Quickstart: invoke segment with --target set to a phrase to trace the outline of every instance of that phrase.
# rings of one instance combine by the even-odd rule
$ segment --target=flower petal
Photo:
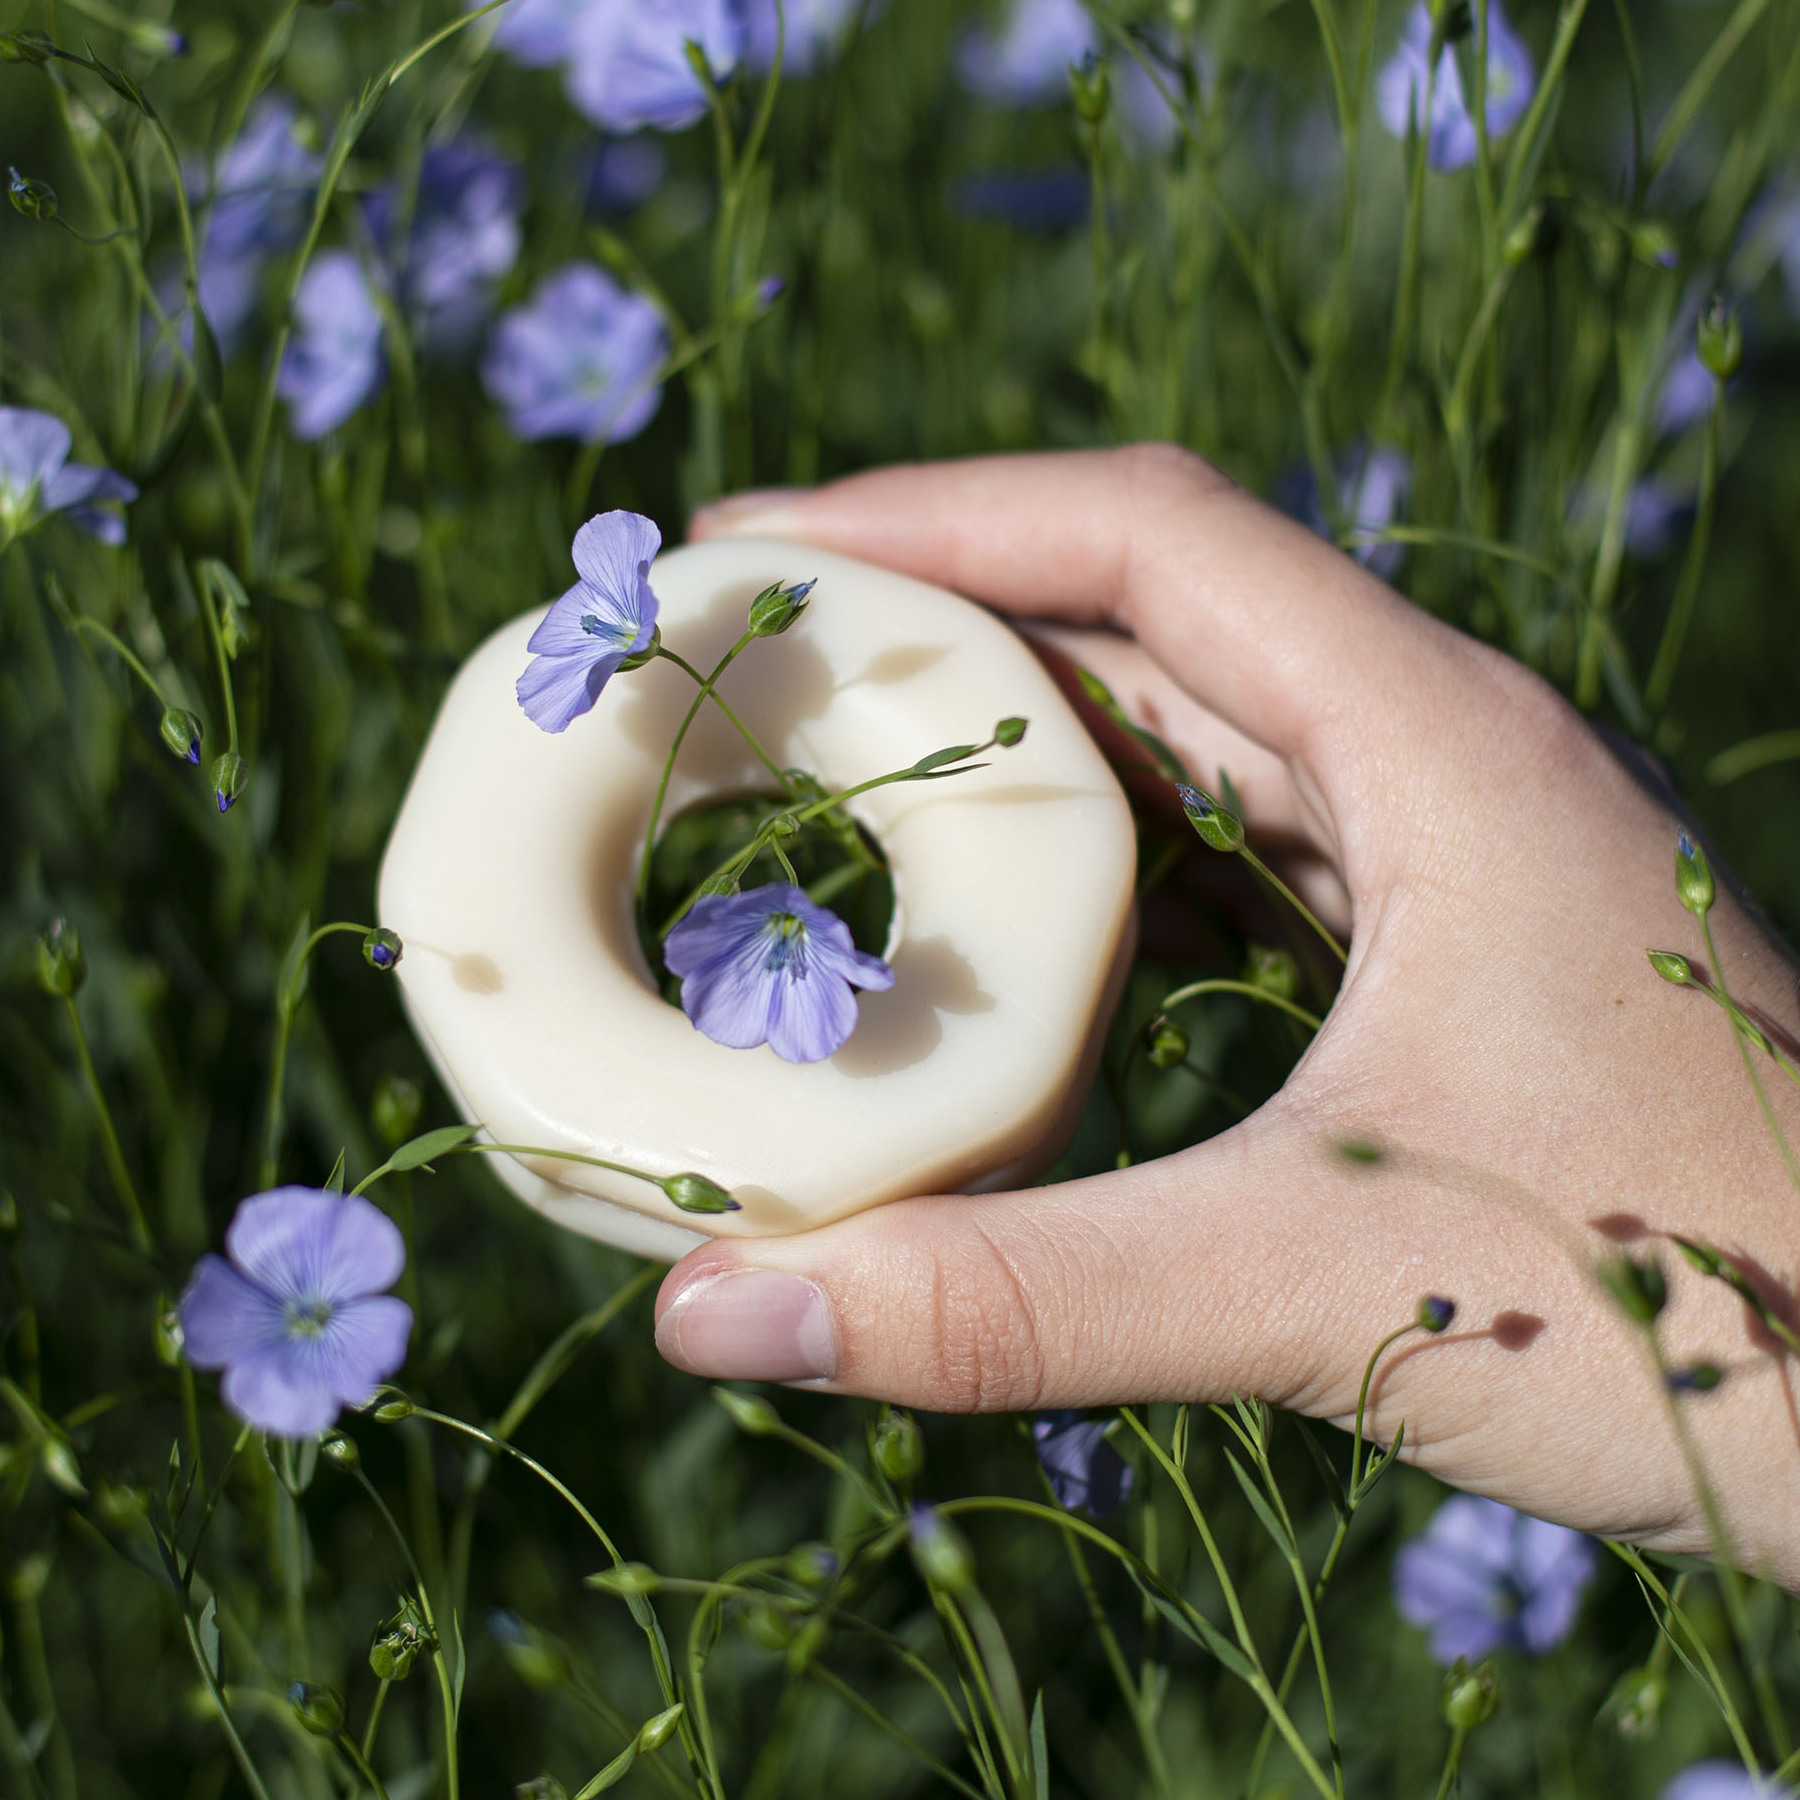
[[[282,1299],[294,1298],[338,1307],[349,1300],[381,1292],[395,1281],[405,1264],[405,1241],[392,1221],[368,1199],[290,1185],[246,1200],[240,1205],[225,1236],[227,1253],[243,1272]]]
[[[206,1254],[197,1263],[179,1303],[186,1360],[197,1369],[218,1369],[280,1341],[286,1334],[283,1301],[249,1279],[218,1255]]]
[[[796,958],[786,969],[774,973],[768,1012],[767,1040],[774,1053],[788,1062],[816,1062],[833,1055],[852,1034],[857,1022],[857,1008],[853,992],[846,981],[832,969]]]
[[[0,490],[21,496],[40,484],[46,484],[67,459],[72,441],[68,427],[54,415],[34,409],[0,406]]]
[[[299,1347],[303,1340],[285,1338],[231,1364],[221,1381],[220,1395],[231,1413],[272,1436],[286,1438],[312,1437],[329,1428],[342,1409],[332,1389],[318,1379],[315,1365]]]
[[[655,523],[643,515],[627,511],[612,511],[588,520],[577,533],[573,545],[573,559],[578,572],[597,593],[601,603],[594,608],[601,617],[622,624],[630,620],[641,635],[634,648],[642,648],[649,640],[649,630],[656,620],[658,605],[647,579],[648,570],[661,546],[661,534]]]
[[[621,657],[616,653],[589,660],[578,656],[536,656],[514,685],[519,703],[531,721],[548,733],[560,733],[578,716],[591,709],[609,676],[616,670]]]
[[[412,1319],[410,1306],[393,1296],[376,1296],[352,1301],[338,1309],[315,1335],[285,1335],[232,1363],[221,1384],[221,1395],[233,1412],[274,1436],[306,1437],[325,1430],[345,1406],[361,1403],[404,1362]]]

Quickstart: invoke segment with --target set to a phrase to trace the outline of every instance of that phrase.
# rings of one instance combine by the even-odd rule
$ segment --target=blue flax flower
[[[107,469],[68,462],[72,439],[69,428],[54,415],[34,409],[0,406],[0,549],[51,514],[64,511],[73,524],[106,545],[121,545],[126,539],[126,522],[116,506],[137,499],[137,487],[123,476]]]
[[[1412,124],[1425,136],[1428,165],[1441,172],[1472,165],[1479,149],[1476,127],[1466,99],[1456,54],[1448,44],[1442,49],[1432,90],[1430,121],[1422,117],[1428,80],[1432,19],[1426,0],[1418,0],[1405,23],[1397,50],[1377,75],[1376,104],[1386,129],[1403,140]],[[1489,0],[1486,115],[1488,137],[1503,138],[1521,118],[1532,98],[1536,78],[1529,51],[1505,19],[1497,0]]]
[[[1384,579],[1392,579],[1403,557],[1405,545],[1375,536],[1394,524],[1404,511],[1412,480],[1408,459],[1393,449],[1358,443],[1341,452],[1334,464],[1339,519],[1350,537],[1350,554]],[[1310,464],[1291,469],[1276,485],[1276,502],[1320,535],[1331,539],[1335,535]]]
[[[591,709],[607,681],[627,658],[648,649],[652,640],[659,605],[646,577],[662,541],[657,526],[642,514],[614,510],[586,521],[574,539],[572,554],[580,579],[553,604],[527,644],[535,657],[515,684],[518,701],[528,717],[545,732],[560,733],[576,717]]]
[[[1072,1511],[1080,1509],[1097,1519],[1111,1512],[1131,1494],[1134,1472],[1106,1439],[1107,1421],[1089,1421],[1081,1410],[1054,1410],[1038,1414],[1031,1424],[1038,1457],[1059,1504]]]
[[[1780,1788],[1749,1773],[1740,1762],[1713,1759],[1694,1764],[1679,1773],[1662,1790],[1658,1800],[1778,1800],[1793,1793],[1791,1788]]]
[[[225,1234],[226,1258],[208,1254],[198,1262],[179,1303],[187,1360],[198,1369],[223,1369],[222,1397],[233,1414],[273,1436],[304,1439],[327,1429],[343,1407],[362,1404],[404,1361],[413,1317],[407,1303],[386,1293],[405,1265],[405,1245],[398,1228],[369,1200],[289,1185],[243,1201]]]
[[[1072,167],[1026,172],[999,171],[969,174],[958,180],[950,196],[955,211],[973,219],[1015,226],[1021,230],[1060,233],[1084,222],[1089,210],[1089,183],[1086,171]]]
[[[1096,27],[1080,0],[1010,0],[998,28],[976,27],[963,38],[956,55],[956,71],[963,86],[976,97],[992,103],[1022,107],[1053,105],[1069,96],[1069,68],[1100,49]]]
[[[651,302],[626,290],[595,265],[574,263],[541,282],[528,303],[505,313],[497,323],[480,369],[487,392],[506,409],[512,433],[525,441],[567,436],[589,443],[626,441],[640,433],[659,408],[662,390],[656,378],[670,347],[661,316]]]
[[[321,253],[309,266],[295,298],[296,331],[281,365],[277,388],[289,405],[291,427],[297,437],[310,441],[322,437],[348,419],[378,390],[386,373],[382,344],[383,320],[374,292],[357,258],[346,250]]]
[[[1442,1503],[1423,1535],[1402,1547],[1396,1559],[1393,1579],[1397,1609],[1408,1622],[1430,1629],[1430,1654],[1445,1665],[1460,1657],[1477,1660],[1504,1646],[1540,1656],[1561,1643],[1572,1628],[1583,1590],[1596,1570],[1593,1542],[1580,1532],[1533,1518],[1490,1499],[1458,1494]]]
[[[783,74],[798,76],[810,74],[837,52],[863,0],[785,0],[782,10],[784,19]],[[777,33],[776,0],[747,0],[744,9],[744,60],[749,68],[760,75],[773,67]]]
[[[849,1038],[858,1020],[853,988],[888,989],[894,977],[886,962],[855,947],[849,928],[835,913],[814,903],[797,887],[778,882],[738,893],[703,896],[668,935],[664,949],[665,966],[682,980],[681,1006],[698,1029],[715,1042],[744,1050],[767,1043],[776,1055],[789,1062],[815,1062],[830,1056]]]

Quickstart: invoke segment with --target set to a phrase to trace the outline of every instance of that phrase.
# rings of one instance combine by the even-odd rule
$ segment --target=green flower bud
[[[9,168],[9,198],[14,209],[27,218],[46,222],[55,221],[59,212],[59,200],[55,191],[47,182],[24,176],[15,168]]]
[[[1691,985],[1694,980],[1692,966],[1688,958],[1678,953],[1666,951],[1650,950],[1645,953],[1655,972],[1665,980],[1676,985]]]
[[[223,814],[230,810],[244,790],[246,779],[242,757],[234,752],[226,752],[215,760],[212,772],[213,789],[219,813]]]
[[[1029,721],[1022,717],[1010,716],[996,723],[993,735],[996,743],[1003,748],[1012,748],[1023,740],[1027,732]]]
[[[1244,972],[1244,980],[1261,991],[1288,1000],[1296,999],[1299,988],[1299,967],[1293,955],[1287,950],[1252,944],[1248,950]]]
[[[342,1432],[334,1431],[322,1438],[320,1445],[321,1454],[335,1467],[346,1473],[353,1471],[360,1466],[360,1452],[355,1442]]]
[[[39,940],[37,948],[37,969],[40,986],[52,997],[72,999],[84,983],[87,974],[77,929],[65,919],[56,918]]]
[[[660,1586],[662,1578],[653,1568],[640,1562],[626,1562],[587,1577],[585,1584],[597,1590],[628,1598],[654,1593]]]
[[[1455,1301],[1442,1296],[1428,1295],[1421,1299],[1416,1317],[1418,1327],[1430,1333],[1437,1334],[1448,1328],[1457,1313]]]
[[[488,1616],[489,1633],[499,1645],[513,1671],[529,1686],[540,1691],[547,1691],[564,1685],[570,1674],[568,1663],[555,1648],[548,1644],[539,1632],[510,1611],[496,1611]]]
[[[0,33],[0,62],[41,65],[49,61],[55,52],[53,41],[41,30],[24,29]]]
[[[376,1421],[385,1424],[398,1422],[412,1416],[417,1410],[415,1404],[405,1395],[392,1389],[388,1390],[390,1396],[374,1409],[373,1416]]]
[[[702,45],[694,38],[686,38],[683,43],[684,57],[704,88],[710,91],[717,85]]]
[[[722,1387],[714,1387],[713,1397],[740,1430],[751,1436],[764,1436],[774,1434],[780,1427],[780,1417],[767,1402],[755,1397],[743,1395]]]
[[[1678,265],[1679,259],[1675,238],[1669,228],[1659,220],[1641,220],[1631,227],[1627,235],[1632,255],[1641,262],[1656,267],[1671,269]]]
[[[42,1442],[40,1459],[46,1476],[51,1483],[66,1494],[75,1498],[85,1498],[87,1490],[81,1479],[78,1461],[68,1443],[61,1438],[47,1437]]]
[[[619,672],[629,672],[645,666],[660,654],[661,642],[660,626],[653,626],[651,640],[642,651],[626,657],[619,665]]]
[[[1544,203],[1540,201],[1529,208],[1507,234],[1502,245],[1502,259],[1507,266],[1516,268],[1529,260],[1538,250],[1546,214]]]
[[[1665,1376],[1666,1387],[1673,1394],[1706,1393],[1718,1389],[1725,1377],[1725,1373],[1718,1365],[1703,1361],[1684,1367],[1668,1369]]]
[[[684,1703],[677,1703],[652,1718],[640,1729],[636,1741],[637,1748],[640,1753],[648,1753],[660,1748],[674,1733],[685,1710]]]
[[[1620,1736],[1630,1740],[1645,1740],[1655,1735],[1668,1690],[1665,1677],[1644,1667],[1627,1670],[1614,1685],[1602,1708],[1602,1716],[1610,1719]]]
[[[403,952],[402,940],[393,932],[385,928],[376,928],[366,933],[362,941],[362,953],[366,962],[372,967],[383,972],[391,971],[401,959]]]
[[[760,1595],[742,1602],[740,1616],[747,1635],[762,1648],[772,1651],[785,1650],[793,1639],[796,1624],[789,1611]]]
[[[382,1077],[376,1088],[370,1107],[370,1116],[376,1132],[388,1149],[395,1149],[413,1136],[422,1108],[422,1091],[418,1083],[405,1076],[389,1074]]]
[[[123,1530],[134,1528],[145,1518],[148,1510],[148,1497],[145,1491],[105,1481],[96,1483],[95,1500],[96,1508],[107,1523],[116,1529]]]
[[[920,1503],[912,1509],[909,1526],[909,1546],[915,1565],[928,1584],[954,1593],[967,1590],[973,1584],[975,1571],[973,1556],[962,1536],[930,1506]]]
[[[1096,127],[1103,123],[1109,110],[1110,92],[1109,69],[1106,62],[1090,51],[1079,63],[1070,65],[1069,74],[1072,98],[1076,115],[1087,125]]]
[[[884,1406],[871,1437],[871,1456],[876,1467],[892,1482],[911,1482],[924,1466],[924,1449],[922,1435],[915,1421],[909,1413]]]
[[[777,584],[765,590],[753,601],[749,611],[748,628],[752,637],[763,638],[781,635],[795,623],[806,609],[809,596],[817,580],[813,579],[785,588]]]
[[[409,1601],[392,1617],[379,1626],[371,1644],[368,1659],[372,1671],[380,1679],[392,1681],[404,1680],[410,1675],[421,1653],[434,1647],[435,1639],[424,1629],[420,1618]]]
[[[516,1784],[513,1790],[514,1800],[569,1800],[568,1790],[554,1775],[542,1774],[534,1778]]]
[[[1076,678],[1083,693],[1092,703],[1109,710],[1117,710],[1117,703],[1113,694],[1106,684],[1090,671],[1084,668],[1076,668]]]
[[[1236,853],[1244,847],[1245,831],[1240,819],[1202,790],[1192,786],[1182,785],[1177,791],[1186,816],[1198,835],[1211,847],[1223,853]]]
[[[1677,893],[1682,905],[1697,917],[1704,917],[1715,901],[1715,882],[1705,851],[1690,839],[1686,831],[1678,832],[1675,864]]]
[[[0,1249],[10,1249],[20,1235],[21,1219],[19,1207],[15,1197],[10,1190],[0,1189]]]
[[[1602,1282],[1627,1315],[1640,1325],[1650,1326],[1663,1308],[1667,1298],[1666,1281],[1660,1265],[1654,1258],[1638,1261],[1625,1253],[1602,1263],[1600,1271]]]
[[[1723,295],[1715,295],[1699,320],[1696,330],[1696,349],[1702,363],[1718,381],[1729,381],[1741,367],[1743,352],[1742,330],[1736,314]]]
[[[1497,1709],[1500,1695],[1498,1672],[1493,1661],[1485,1661],[1472,1670],[1464,1658],[1458,1658],[1446,1676],[1442,1692],[1441,1708],[1444,1719],[1454,1730],[1467,1731],[1487,1721]]]
[[[830,1546],[819,1543],[804,1543],[789,1552],[784,1565],[785,1572],[794,1582],[809,1588],[823,1587],[835,1578],[841,1567],[841,1560]]]
[[[1191,1046],[1189,1035],[1179,1024],[1166,1016],[1160,1015],[1149,1023],[1145,1032],[1149,1059],[1157,1069],[1169,1069],[1177,1066],[1187,1059]]]
[[[726,1190],[702,1175],[688,1172],[663,1179],[659,1184],[666,1197],[681,1211],[699,1214],[719,1214],[740,1210],[740,1204]]]
[[[195,767],[199,765],[203,727],[197,716],[188,710],[171,706],[165,708],[160,724],[160,733],[163,741],[173,755]]]
[[[341,1698],[329,1688],[296,1680],[287,1690],[287,1698],[303,1728],[313,1735],[329,1738],[336,1737],[343,1728],[344,1710]]]
[[[170,1306],[160,1311],[153,1324],[153,1345],[158,1361],[170,1369],[181,1367],[185,1344],[185,1334],[178,1307]]]

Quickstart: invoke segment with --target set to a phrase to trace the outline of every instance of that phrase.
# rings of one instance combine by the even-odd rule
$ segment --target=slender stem
[[[1698,597],[1702,573],[1710,540],[1716,498],[1720,429],[1724,409],[1725,383],[1715,376],[1712,404],[1708,416],[1695,522],[1677,588],[1645,689],[1644,700],[1651,713],[1660,713],[1669,700],[1677,668]]]
[[[895,1741],[939,1780],[972,1800],[984,1800],[982,1793],[943,1763],[922,1744],[888,1718],[845,1681],[816,1661],[807,1663],[806,1674],[841,1700],[860,1716]]]
[[[664,646],[658,646],[658,656],[673,663],[702,685],[704,697],[709,697],[739,733],[770,774],[785,786],[785,773],[775,763],[733,709],[716,690],[715,685],[727,664],[752,638],[747,632],[728,655],[725,662],[710,676],[704,677],[680,655]]]
[[[1279,893],[1322,940],[1336,957],[1341,966],[1347,964],[1347,952],[1335,937],[1287,884],[1274,874],[1246,844],[1239,852],[1250,867]]]
[[[98,639],[116,652],[137,675],[159,704],[167,708],[169,703],[159,685],[138,656],[113,632],[96,621],[71,614],[71,622],[77,633],[90,635]]]
[[[255,1800],[271,1800],[268,1791],[251,1759],[233,1720],[225,1696],[204,1654],[193,1618],[184,1605],[183,1621],[192,1655],[200,1671],[203,1682],[217,1709],[220,1720],[239,1768]]]
[[[1233,979],[1217,978],[1193,982],[1163,997],[1156,1010],[1162,1013],[1190,999],[1210,993],[1234,993],[1277,1007],[1316,1032],[1322,1028],[1322,1020],[1284,996],[1246,982]]]
[[[1791,1182],[1800,1193],[1800,1165],[1774,1110],[1751,1053],[1739,1010],[1730,999],[1708,915],[1703,914],[1701,920],[1708,956],[1721,997],[1727,1001],[1733,1037],[1765,1122],[1774,1139]]]
[[[215,655],[227,728],[227,753],[235,753],[238,749],[238,723],[229,662],[210,576],[203,570],[195,584],[202,606]]]
[[[1365,1427],[1366,1407],[1376,1367],[1382,1355],[1397,1341],[1420,1327],[1413,1321],[1386,1336],[1377,1346],[1366,1365],[1360,1389],[1355,1419],[1349,1489],[1350,1503],[1353,1508],[1361,1474],[1360,1467]]]
[[[372,1756],[376,1736],[392,1683],[392,1677],[381,1677],[366,1726],[361,1745],[362,1756],[366,1759]]]
[[[247,1424],[242,1427],[210,1491],[188,1555],[183,1577],[183,1591],[190,1589],[197,1566],[198,1557],[232,1469],[238,1457],[251,1437],[254,1428]],[[196,1482],[204,1478],[198,1469],[193,1478]]]
[[[124,1158],[112,1115],[93,1062],[75,998],[72,994],[63,997],[78,1060],[101,1130],[103,1150],[112,1182],[129,1224],[134,1245],[147,1256],[154,1251],[152,1234]]]
[[[1437,1791],[1436,1800],[1447,1800],[1452,1791],[1457,1775],[1467,1734],[1467,1727],[1454,1727],[1450,1745]]]
[[[348,1756],[359,1773],[379,1800],[389,1800],[385,1788],[374,1772],[367,1754],[349,1734],[340,1732],[335,1740],[339,1748]],[[377,1704],[385,1694],[387,1683],[383,1681]]]

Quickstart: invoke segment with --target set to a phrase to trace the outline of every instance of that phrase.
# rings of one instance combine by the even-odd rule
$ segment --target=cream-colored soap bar
[[[496,1142],[566,1149],[666,1175],[692,1170],[731,1191],[743,1210],[704,1218],[679,1212],[651,1183],[552,1158],[489,1158],[519,1195],[568,1226],[651,1255],[676,1257],[712,1234],[757,1235],[801,1230],[904,1195],[1007,1185],[1041,1171],[1072,1125],[1129,949],[1135,835],[1126,802],[1104,761],[1026,644],[979,606],[909,578],[792,543],[732,538],[667,553],[651,569],[664,643],[705,669],[741,634],[751,598],[771,582],[818,578],[806,616],[784,637],[751,644],[721,689],[780,765],[807,767],[836,791],[955,743],[980,742],[1008,714],[1030,719],[1025,742],[952,779],[877,789],[852,808],[890,857],[896,889],[891,991],[860,994],[857,1030],[830,1060],[806,1065],[714,1044],[658,995],[632,930],[632,886],[664,753],[696,689],[687,675],[663,660],[613,678],[593,709],[557,736],[541,732],[518,707],[514,690],[541,607],[503,627],[475,652],[448,692],[389,843],[380,879],[379,919],[405,941],[398,975],[414,1025],[463,1113]],[[685,740],[664,814],[769,784],[742,740],[710,705]]]

